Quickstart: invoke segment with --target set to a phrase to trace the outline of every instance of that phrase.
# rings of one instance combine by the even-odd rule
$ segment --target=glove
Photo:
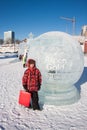
[[[27,91],[28,91],[27,86],[28,85],[23,85],[23,88]]]
[[[41,85],[39,83],[38,88],[39,91],[41,89]]]

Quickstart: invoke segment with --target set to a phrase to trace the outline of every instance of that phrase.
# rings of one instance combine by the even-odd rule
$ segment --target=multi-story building
[[[14,43],[15,39],[15,33],[12,31],[6,31],[8,32],[4,32],[4,43],[11,43],[9,44]]]

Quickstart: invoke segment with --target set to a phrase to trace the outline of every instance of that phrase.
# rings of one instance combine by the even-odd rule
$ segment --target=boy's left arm
[[[42,82],[42,76],[39,70],[39,85],[38,90],[40,90]]]
[[[27,90],[27,83],[28,75],[27,71],[25,71],[23,76],[22,79],[22,84],[25,90],[26,88]]]

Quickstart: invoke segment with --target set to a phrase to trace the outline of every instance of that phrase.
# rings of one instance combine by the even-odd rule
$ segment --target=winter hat
[[[35,67],[36,65],[35,60],[31,59],[29,59],[27,63],[29,67],[30,64],[34,64]]]

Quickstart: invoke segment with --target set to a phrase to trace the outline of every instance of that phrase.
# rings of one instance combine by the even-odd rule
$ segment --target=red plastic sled
[[[31,94],[27,92],[23,91],[25,90],[20,90],[19,97],[19,104],[20,104],[24,106],[29,107],[30,105],[31,98]]]

